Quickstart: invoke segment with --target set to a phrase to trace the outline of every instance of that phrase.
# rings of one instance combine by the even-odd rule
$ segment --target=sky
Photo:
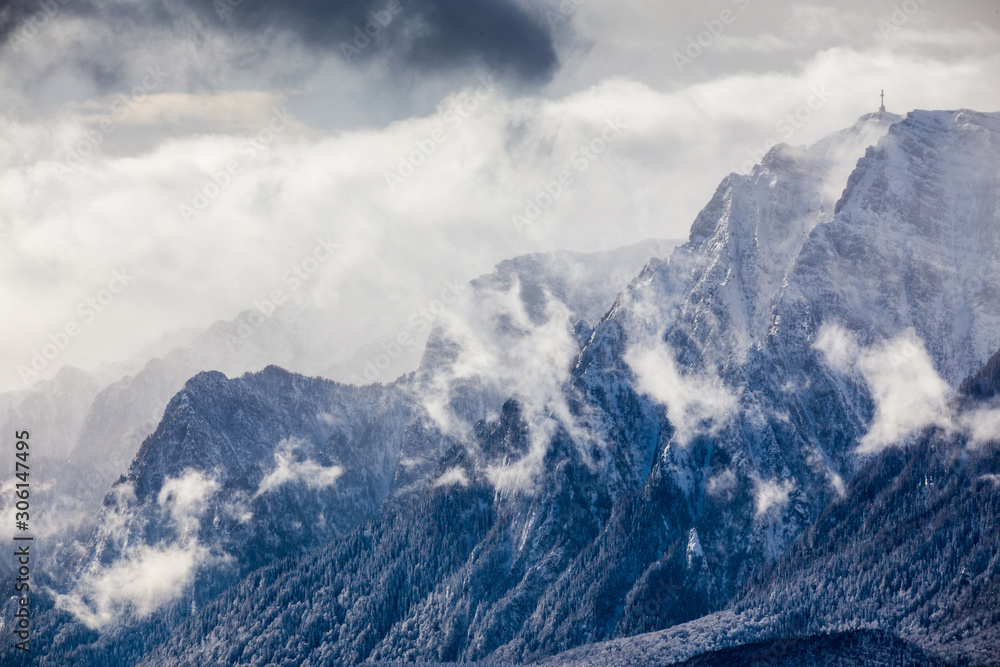
[[[1000,5],[987,1],[838,2],[835,7],[810,3],[749,0],[679,3],[660,0],[376,0],[369,2],[245,0],[17,0],[0,6],[0,390],[19,389],[68,365],[87,369],[136,354],[173,331],[205,328],[250,309],[267,310],[272,299],[324,313],[332,345],[344,348],[407,329],[408,318],[455,284],[465,283],[507,257],[556,249],[599,251],[649,238],[685,238],[696,215],[729,171],[744,171],[775,143],[808,144],[878,108],[882,89],[889,112],[954,108],[1000,111]]]

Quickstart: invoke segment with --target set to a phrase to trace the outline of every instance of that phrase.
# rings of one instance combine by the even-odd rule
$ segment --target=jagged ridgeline
[[[171,400],[160,423],[103,501],[103,518],[67,577],[38,594],[38,665],[354,664],[366,661],[497,661],[516,664],[750,664],[768,654],[775,664],[847,664],[861,656],[872,664],[990,664],[1000,652],[996,631],[998,474],[995,448],[996,353],[1000,342],[1000,115],[963,111],[918,111],[903,117],[878,112],[808,147],[775,146],[748,175],[727,175],[692,226],[690,240],[610,291],[568,258],[519,258],[474,282],[463,306],[432,333],[420,370],[389,385],[350,387],[270,369],[229,381],[219,374],[198,374]]]

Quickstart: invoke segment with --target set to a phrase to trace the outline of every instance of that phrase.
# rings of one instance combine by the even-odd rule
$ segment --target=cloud
[[[56,594],[56,606],[71,613],[90,628],[99,629],[125,618],[143,618],[165,605],[179,598],[192,583],[197,570],[203,564],[217,559],[225,560],[225,556],[212,554],[209,549],[199,544],[197,538],[201,517],[220,485],[217,481],[196,470],[188,469],[179,477],[165,479],[156,502],[162,510],[169,513],[175,524],[173,538],[167,537],[157,544],[145,544],[133,535],[135,496],[131,484],[116,485],[112,492],[114,501],[103,515],[99,530],[102,543],[122,545],[120,556],[107,566],[95,558],[75,583],[68,594]]]
[[[858,453],[869,454],[903,442],[932,425],[951,433],[961,431],[968,437],[968,446],[975,448],[988,443],[1000,441],[1000,409],[993,407],[963,409],[952,400],[954,389],[938,375],[922,341],[912,328],[889,340],[864,348],[859,345],[854,335],[839,325],[825,324],[818,334],[814,347],[821,352],[831,367],[846,375],[858,373],[867,385],[876,404],[875,415],[857,449]]]
[[[234,499],[222,505],[221,510],[227,515],[242,524],[248,524],[253,518],[253,513],[249,505],[250,498],[246,493],[241,493],[234,496]]]
[[[499,91],[457,127],[455,106],[472,96],[479,84],[444,100],[436,113],[378,130],[316,137],[291,126],[263,150],[251,150],[248,137],[237,135],[202,136],[166,142],[139,158],[90,154],[70,173],[58,173],[76,146],[89,147],[90,122],[59,122],[55,135],[13,122],[8,152],[0,149],[0,164],[30,160],[32,166],[0,168],[0,187],[22,194],[7,207],[9,238],[0,248],[6,258],[2,290],[18,301],[32,302],[36,318],[0,368],[1,383],[18,385],[17,366],[29,363],[50,334],[79,319],[77,305],[103,287],[111,270],[132,265],[137,278],[126,293],[86,326],[45,373],[66,362],[88,367],[179,326],[206,326],[223,315],[228,320],[278,288],[313,318],[297,328],[317,338],[316,345],[284,350],[307,349],[322,365],[275,358],[271,361],[301,372],[330,375],[331,350],[345,350],[400,330],[415,307],[424,305],[446,280],[471,278],[505,257],[566,242],[561,216],[599,216],[595,207],[609,207],[624,175],[607,178],[616,159],[610,153],[578,175],[551,212],[522,237],[511,224],[511,216],[525,208],[521,193],[537,195],[554,175],[548,160],[567,166],[580,147],[600,135],[609,117],[593,111],[594,94],[557,103],[541,113],[530,104],[503,99]],[[338,254],[295,291],[287,281],[291,269],[326,235],[343,244]],[[384,177],[440,128],[448,138],[404,184],[391,193]],[[207,186],[215,196],[205,210],[185,224],[178,211]],[[151,118],[180,104],[173,94],[148,96]],[[239,172],[219,194],[215,180],[231,161]],[[86,286],[66,294],[51,291],[56,277]],[[554,156],[536,153],[536,143],[557,139]],[[66,211],[89,222],[86,235],[73,227]],[[628,240],[649,236],[648,230],[635,230]],[[209,295],[200,287],[207,281],[218,286]],[[229,109],[242,97],[233,95],[222,105]],[[134,210],[144,210],[140,234]],[[440,190],[441,182],[450,180],[457,187]],[[109,141],[125,129],[124,124],[103,140]],[[240,119],[259,117],[257,108]],[[138,107],[127,120],[141,117]],[[650,91],[630,90],[643,98]],[[512,137],[512,123],[522,128]]]
[[[548,23],[512,0],[404,0],[362,3],[346,1],[320,2],[313,0],[244,0],[229,15],[230,19],[220,24],[214,8],[197,0],[185,0],[191,10],[202,13],[204,23],[255,35],[276,27],[283,28],[313,47],[343,52],[344,45],[353,46],[356,57],[364,57],[379,50],[368,47],[369,39],[378,39],[381,47],[390,52],[392,63],[407,68],[449,69],[472,62],[481,63],[496,72],[507,73],[526,80],[544,79],[551,75],[558,62]]]
[[[158,503],[161,508],[169,512],[172,519],[181,530],[182,535],[197,530],[200,517],[207,507],[207,502],[220,487],[219,482],[194,469],[187,469],[180,478],[169,478],[164,482],[158,495]]]
[[[795,43],[789,40],[773,34],[763,34],[750,37],[733,37],[724,35],[718,39],[718,48],[721,53],[738,53],[743,51],[774,52],[788,51],[796,47]]]
[[[128,557],[120,559],[110,566],[87,574],[70,594],[56,596],[56,607],[70,612],[90,628],[99,629],[127,615],[142,618],[180,597],[184,589],[192,583],[197,567],[209,557],[209,550],[192,541],[182,545],[176,544],[164,547],[143,546],[131,551]]]
[[[167,331],[232,319],[278,287],[306,311],[334,313],[303,320],[297,331],[327,339],[282,346],[286,357],[270,361],[300,372],[348,380],[337,367],[360,340],[378,340],[402,330],[412,309],[424,305],[445,279],[470,279],[506,257],[559,247],[588,252],[651,237],[686,237],[690,224],[724,175],[781,135],[774,125],[806,101],[810,87],[822,84],[834,94],[794,135],[794,143],[809,143],[876,107],[882,86],[890,109],[1000,107],[1000,89],[981,85],[1000,64],[993,28],[959,31],[946,21],[933,31],[979,47],[969,56],[936,51],[915,58],[903,36],[925,34],[914,19],[891,42],[865,42],[809,43],[809,50],[759,65],[747,58],[703,56],[706,76],[664,75],[662,62],[709,18],[701,6],[649,8],[648,3],[583,2],[572,20],[589,41],[564,62],[547,88],[527,95],[501,88],[456,129],[447,119],[478,76],[469,71],[422,77],[403,69],[413,85],[380,74],[371,45],[373,68],[352,66],[334,52],[291,38],[304,13],[298,3],[271,38],[274,58],[268,59],[239,11],[268,8],[243,2],[225,22],[204,2],[202,26],[150,32],[125,28],[131,23],[172,26],[182,9],[122,0],[100,2],[107,23],[75,14],[76,0],[16,54],[7,47],[0,61],[0,188],[6,199],[0,218],[0,300],[9,316],[32,313],[0,346],[0,389],[21,386],[17,369],[73,319],[79,302],[103,287],[111,270],[142,267],[135,283],[46,366],[47,375],[66,363],[86,368],[121,359]],[[177,206],[208,185],[261,129],[279,100],[297,122],[256,156],[192,224],[182,224]],[[510,221],[615,117],[628,127],[619,140],[588,166],[523,235]],[[170,73],[165,83],[137,105],[96,148],[88,147],[87,133],[156,65]],[[321,235],[332,234],[344,247],[342,255],[293,295],[281,278]],[[402,187],[390,194],[384,177],[440,126],[448,137]],[[732,29],[733,37],[772,33],[793,10],[753,6]],[[808,14],[808,27],[792,31],[813,38],[831,25],[826,10]],[[91,153],[69,174],[57,174],[57,163],[81,146]],[[78,67],[104,71],[118,84],[89,85]],[[955,7],[967,26],[974,11]],[[865,16],[873,33],[878,17]]]
[[[849,372],[859,359],[861,352],[855,336],[839,325],[826,324],[821,328],[814,344],[814,348],[822,352],[828,365],[843,373]]]
[[[728,468],[720,473],[710,478],[706,486],[706,492],[711,496],[717,498],[723,498],[730,497],[737,487],[737,479],[734,471]]]
[[[449,469],[434,481],[433,487],[445,487],[455,485],[465,487],[469,485],[469,479],[464,469],[460,467],[454,467]]]
[[[795,488],[794,481],[787,479],[780,482],[773,480],[762,480],[755,477],[755,501],[756,513],[758,517],[766,515],[773,510],[779,511],[786,507],[790,498],[790,494]]]
[[[23,25],[25,21],[31,17],[33,13],[40,9],[37,2],[30,0],[7,0],[0,9],[0,43],[6,42],[12,33]]]
[[[951,429],[954,425],[949,401],[953,390],[938,374],[924,345],[912,328],[892,339],[864,349],[859,347],[853,334],[838,325],[826,324],[821,330],[814,346],[825,355],[829,364],[841,372],[849,373],[856,368],[868,386],[876,405],[875,415],[866,434],[862,437],[857,452],[864,454],[870,454],[899,443],[933,425]]]
[[[958,420],[963,429],[968,430],[971,447],[979,447],[985,444],[1000,442],[1000,409],[981,408],[962,413]]]
[[[0,191],[7,192],[0,227],[7,236],[0,248],[0,315],[11,318],[29,310],[34,315],[6,337],[0,356],[0,388],[21,386],[17,372],[52,335],[77,318],[77,305],[102,287],[111,271],[127,266],[143,269],[127,292],[84,329],[44,372],[49,373],[66,363],[88,368],[134,351],[172,329],[207,326],[219,319],[230,320],[278,287],[312,313],[328,311],[297,330],[324,333],[322,345],[300,345],[306,359],[273,359],[292,370],[342,379],[330,361],[363,341],[393,335],[404,327],[412,308],[425,304],[445,279],[470,279],[506,257],[559,247],[588,252],[653,236],[682,237],[722,177],[770,139],[780,140],[774,124],[805,101],[811,86],[823,82],[836,95],[795,134],[795,142],[806,142],[852,123],[865,106],[853,92],[893,73],[901,90],[890,90],[890,109],[912,105],[996,106],[1000,100],[980,85],[994,63],[975,60],[957,72],[944,60],[929,59],[917,67],[895,52],[872,54],[843,49],[817,54],[796,73],[750,73],[693,83],[679,91],[665,91],[622,75],[546,97],[520,98],[499,89],[457,128],[452,121],[455,105],[479,85],[472,76],[448,81],[452,96],[431,97],[430,111],[406,116],[411,107],[393,105],[379,81],[359,79],[357,93],[313,100],[288,99],[297,122],[248,162],[241,153],[272,112],[271,101],[296,97],[295,91],[205,93],[169,66],[171,84],[192,89],[154,91],[94,149],[86,141],[97,115],[106,114],[115,99],[72,88],[96,107],[58,106],[59,114],[44,121],[0,119]],[[616,117],[627,127],[621,137],[583,172],[570,167],[574,181],[522,235],[510,223],[566,165]],[[292,295],[283,275],[310,250],[317,236],[331,234],[343,245],[343,253]],[[307,119],[342,114],[355,99],[362,118],[391,109],[394,122],[333,133],[307,126]],[[185,225],[177,210],[237,159],[240,173],[196,220]],[[440,127],[448,138],[402,186],[390,193],[384,177]],[[11,68],[0,80],[34,100],[45,96]],[[57,169],[78,146],[91,151],[80,166],[65,174]],[[355,80],[335,66],[323,70],[325,80]],[[154,59],[136,58],[135,84]],[[191,128],[211,129],[215,135],[187,134]]]
[[[219,60],[231,59],[231,68],[247,68],[241,60],[248,45],[258,52],[259,60],[268,61],[288,53],[288,44],[297,45],[306,56],[330,54],[353,65],[381,60],[390,69],[422,72],[481,67],[516,81],[537,82],[549,79],[559,64],[549,24],[541,15],[512,0],[394,0],[318,2],[314,0],[238,0],[159,2],[124,0],[53,0],[48,11],[31,2],[14,2],[0,12],[0,40],[20,50],[27,36],[42,32],[43,40],[75,23],[97,32],[109,31],[117,42],[139,34],[150,41],[162,42],[169,36],[182,36]],[[127,53],[116,54],[81,36],[76,39],[89,47],[77,62],[95,80],[113,86],[127,76]]]
[[[310,459],[300,461],[295,459],[295,451],[308,443],[292,438],[281,441],[274,455],[275,466],[273,470],[261,480],[254,497],[258,497],[286,484],[303,484],[310,489],[319,489],[332,486],[344,472],[342,467],[334,465],[330,466],[322,466]]]
[[[695,373],[684,374],[679,370],[672,351],[664,341],[651,344],[631,346],[623,358],[635,376],[637,389],[666,407],[668,418],[675,429],[674,439],[684,447],[708,423],[712,432],[719,429],[737,406],[737,398],[722,384],[721,379]]]
[[[515,275],[508,286],[481,285],[467,292],[438,317],[437,324],[443,344],[439,349],[452,350],[452,357],[434,366],[431,374],[418,385],[416,397],[441,431],[463,442],[474,442],[473,425],[477,420],[495,418],[503,402],[509,398],[516,398],[528,430],[528,451],[517,460],[485,468],[484,473],[497,487],[530,492],[552,439],[561,432],[570,435],[585,460],[589,460],[591,448],[601,444],[584,424],[586,416],[575,414],[567,399],[573,366],[579,352],[579,344],[573,333],[571,312],[566,305],[546,292],[543,305],[533,319],[526,308],[520,282]]]

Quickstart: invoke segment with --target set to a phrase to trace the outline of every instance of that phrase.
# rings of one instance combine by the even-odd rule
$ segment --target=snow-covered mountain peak
[[[605,429],[626,431],[658,404],[670,425],[661,431],[654,460],[696,511],[694,519],[706,554],[726,552],[733,547],[719,542],[719,513],[727,526],[742,525],[751,537],[747,553],[764,559],[778,555],[827,501],[837,496],[859,463],[854,453],[872,422],[877,400],[861,378],[845,377],[827,369],[813,344],[823,323],[841,323],[853,332],[863,332],[862,345],[887,341],[912,327],[944,379],[954,384],[976,369],[1000,344],[997,249],[1000,226],[997,179],[1000,157],[994,138],[996,115],[917,111],[904,119],[888,114],[866,115],[854,126],[807,147],[776,146],[748,175],[728,175],[693,225],[691,239],[665,262],[653,262],[597,330],[582,355],[581,378],[607,415]],[[648,442],[630,432],[630,455],[637,464],[646,460]],[[631,401],[630,389],[644,397],[621,418],[619,405]],[[762,493],[779,502],[759,514]]]
[[[1000,115],[967,111],[913,111],[874,146],[868,149],[849,179],[833,221],[816,229],[802,250],[785,301],[811,304],[813,321],[837,319],[869,341],[890,337],[912,326],[927,346],[939,373],[953,385],[981,366],[1000,343],[1000,301],[997,280],[1000,260]]]
[[[716,362],[721,363],[733,353],[741,357],[749,347],[764,339],[771,325],[772,309],[802,248],[814,228],[833,219],[835,202],[841,195],[848,176],[871,145],[877,142],[900,117],[894,114],[880,113],[864,115],[853,125],[807,146],[775,145],[747,175],[731,174],[724,178],[707,206],[701,211],[692,225],[689,242],[674,252],[669,262],[659,262],[651,268],[662,275],[645,279],[653,285],[641,298],[648,303],[660,304],[659,322],[681,319],[698,340],[717,348]]]

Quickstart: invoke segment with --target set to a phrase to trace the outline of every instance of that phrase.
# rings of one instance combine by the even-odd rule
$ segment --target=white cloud
[[[467,475],[464,469],[460,467],[454,467],[449,469],[434,481],[433,487],[443,487],[457,485],[464,487],[469,485],[469,481]]]
[[[794,481],[786,479],[782,481],[755,479],[755,499],[756,513],[758,517],[764,516],[773,510],[779,511],[785,508],[789,502],[790,494],[795,488]]]
[[[718,50],[723,53],[738,53],[744,51],[755,51],[768,53],[773,52],[781,52],[793,49],[796,45],[794,41],[772,34],[765,33],[751,37],[737,37],[722,35],[718,40]]]
[[[953,390],[938,374],[928,353],[914,330],[910,329],[890,340],[862,349],[858,345],[854,335],[839,326],[827,324],[821,329],[814,347],[822,352],[831,366],[844,373],[859,372],[868,386],[876,405],[875,415],[866,434],[862,437],[857,452],[864,454],[873,453],[902,442],[930,426],[936,425],[949,429],[953,428],[954,422],[949,402]]]
[[[840,372],[848,375],[859,373],[866,383],[876,404],[875,416],[856,450],[863,454],[873,453],[899,443],[933,425],[951,432],[962,431],[968,436],[970,447],[978,447],[987,443],[1000,441],[1000,408],[986,407],[958,410],[951,400],[955,390],[939,376],[923,343],[912,328],[893,338],[867,348],[861,348],[853,334],[839,325],[827,324],[820,329],[814,347],[823,353],[827,363]]]
[[[495,419],[504,400],[516,398],[528,430],[528,450],[520,459],[484,469],[486,476],[498,487],[530,492],[552,438],[562,429],[573,439],[585,461],[589,461],[592,448],[603,445],[583,422],[587,417],[574,414],[567,400],[572,370],[579,351],[579,344],[572,331],[571,313],[566,305],[557,299],[546,296],[541,317],[536,322],[527,311],[520,284],[515,278],[509,286],[496,287],[484,285],[466,292],[438,317],[437,323],[455,356],[449,363],[436,366],[432,375],[419,385],[416,396],[438,428],[448,435],[467,443],[475,442],[472,427],[479,419]]]
[[[735,473],[732,469],[727,469],[722,472],[710,478],[706,487],[706,491],[710,496],[718,498],[727,496],[735,490],[737,485],[737,479]]]
[[[823,353],[828,365],[843,373],[848,372],[859,359],[861,351],[854,336],[844,328],[838,325],[827,324],[821,328],[814,344],[815,348]]]
[[[491,484],[498,490],[502,492],[516,492],[529,494],[533,492],[536,487],[535,481],[543,470],[543,463],[548,443],[545,438],[554,434],[554,430],[550,428],[543,428],[540,433],[536,430],[536,435],[532,441],[532,446],[526,454],[512,461],[497,465],[486,467],[484,471]]]
[[[737,399],[723,384],[720,379],[696,374],[684,374],[678,369],[672,350],[662,341],[649,345],[632,346],[623,358],[635,375],[637,388],[641,392],[647,394],[666,407],[668,418],[676,430],[675,438],[679,444],[686,445],[707,421],[714,431],[721,427],[737,406]]]
[[[952,389],[937,373],[923,344],[911,329],[903,334],[866,352],[859,360],[859,367],[869,385],[877,405],[875,419],[861,442],[860,452],[872,452],[899,441],[933,424],[950,427],[951,421],[948,403]]]
[[[970,446],[976,447],[993,442],[1000,442],[1000,409],[981,408],[963,413],[958,420],[962,427],[969,432]]]
[[[56,595],[56,606],[71,613],[93,630],[101,628],[126,615],[142,618],[182,595],[184,588],[191,584],[197,567],[209,557],[209,550],[192,541],[183,545],[176,544],[165,547],[142,546],[110,566],[86,574],[69,595]]]
[[[253,518],[253,513],[249,505],[249,496],[243,493],[239,493],[231,501],[224,504],[221,508],[227,515],[243,524],[249,523]]]
[[[186,469],[180,478],[169,478],[164,482],[158,495],[158,503],[160,507],[169,512],[173,520],[180,528],[183,534],[193,530],[197,530],[199,519],[207,507],[207,501],[220,487],[218,481],[205,475],[201,472],[193,469]]]
[[[296,460],[294,452],[305,444],[301,441],[291,438],[280,442],[274,455],[275,467],[260,483],[254,497],[258,497],[275,489],[285,484],[294,483],[301,483],[312,489],[319,489],[332,486],[344,472],[342,467],[334,465],[330,466],[322,466],[310,459],[302,461]]]
[[[169,512],[176,525],[174,537],[154,545],[136,541],[131,528],[136,499],[131,484],[117,485],[113,492],[114,502],[103,515],[99,533],[102,542],[121,545],[121,555],[106,567],[97,560],[80,576],[69,593],[56,595],[56,606],[71,613],[90,628],[98,629],[125,618],[142,618],[182,596],[185,588],[191,585],[198,567],[214,558],[209,549],[198,543],[199,518],[207,508],[207,503],[220,487],[219,482],[198,471],[188,468],[179,478],[166,478],[156,501],[162,511]]]
[[[890,109],[1000,107],[1000,91],[980,85],[997,67],[1000,52],[980,54],[957,67],[945,53],[914,60],[905,46],[880,45],[865,47],[838,46],[802,58],[792,71],[724,72],[713,78],[691,78],[675,90],[622,71],[570,84],[575,61],[545,95],[518,98],[499,90],[458,129],[447,122],[455,97],[442,97],[439,109],[386,125],[338,132],[319,131],[300,124],[283,133],[242,170],[205,213],[188,225],[179,218],[178,205],[227,165],[270,112],[270,103],[289,91],[258,93],[235,90],[205,95],[169,89],[149,96],[106,140],[118,146],[115,153],[94,154],[69,175],[53,171],[92,126],[94,106],[62,107],[55,124],[4,117],[0,154],[0,189],[6,201],[0,228],[7,236],[0,248],[0,302],[9,304],[9,316],[30,311],[33,317],[6,333],[0,352],[0,388],[20,385],[16,369],[76,315],[77,303],[102,288],[110,271],[127,266],[137,271],[135,283],[61,352],[46,373],[65,363],[86,367],[123,357],[167,331],[232,318],[278,287],[309,310],[321,307],[337,313],[337,326],[306,325],[298,330],[323,329],[334,338],[310,353],[310,359],[280,362],[308,374],[331,372],[328,352],[401,330],[414,305],[425,304],[445,279],[469,279],[505,257],[558,247],[592,251],[652,236],[681,237],[724,175],[771,139],[782,140],[774,125],[804,102],[811,86],[825,85],[832,97],[793,137],[802,144],[848,125],[879,102],[876,91],[892,80],[887,99]],[[510,221],[608,120],[617,116],[627,127],[621,138],[575,180],[523,235],[517,233]],[[281,278],[290,265],[308,252],[317,236],[330,234],[343,244],[342,253],[295,294]],[[449,137],[397,192],[389,192],[383,174],[441,125]],[[215,119],[230,133],[169,135],[170,120],[196,124]],[[155,136],[130,151],[125,140],[145,128]]]

